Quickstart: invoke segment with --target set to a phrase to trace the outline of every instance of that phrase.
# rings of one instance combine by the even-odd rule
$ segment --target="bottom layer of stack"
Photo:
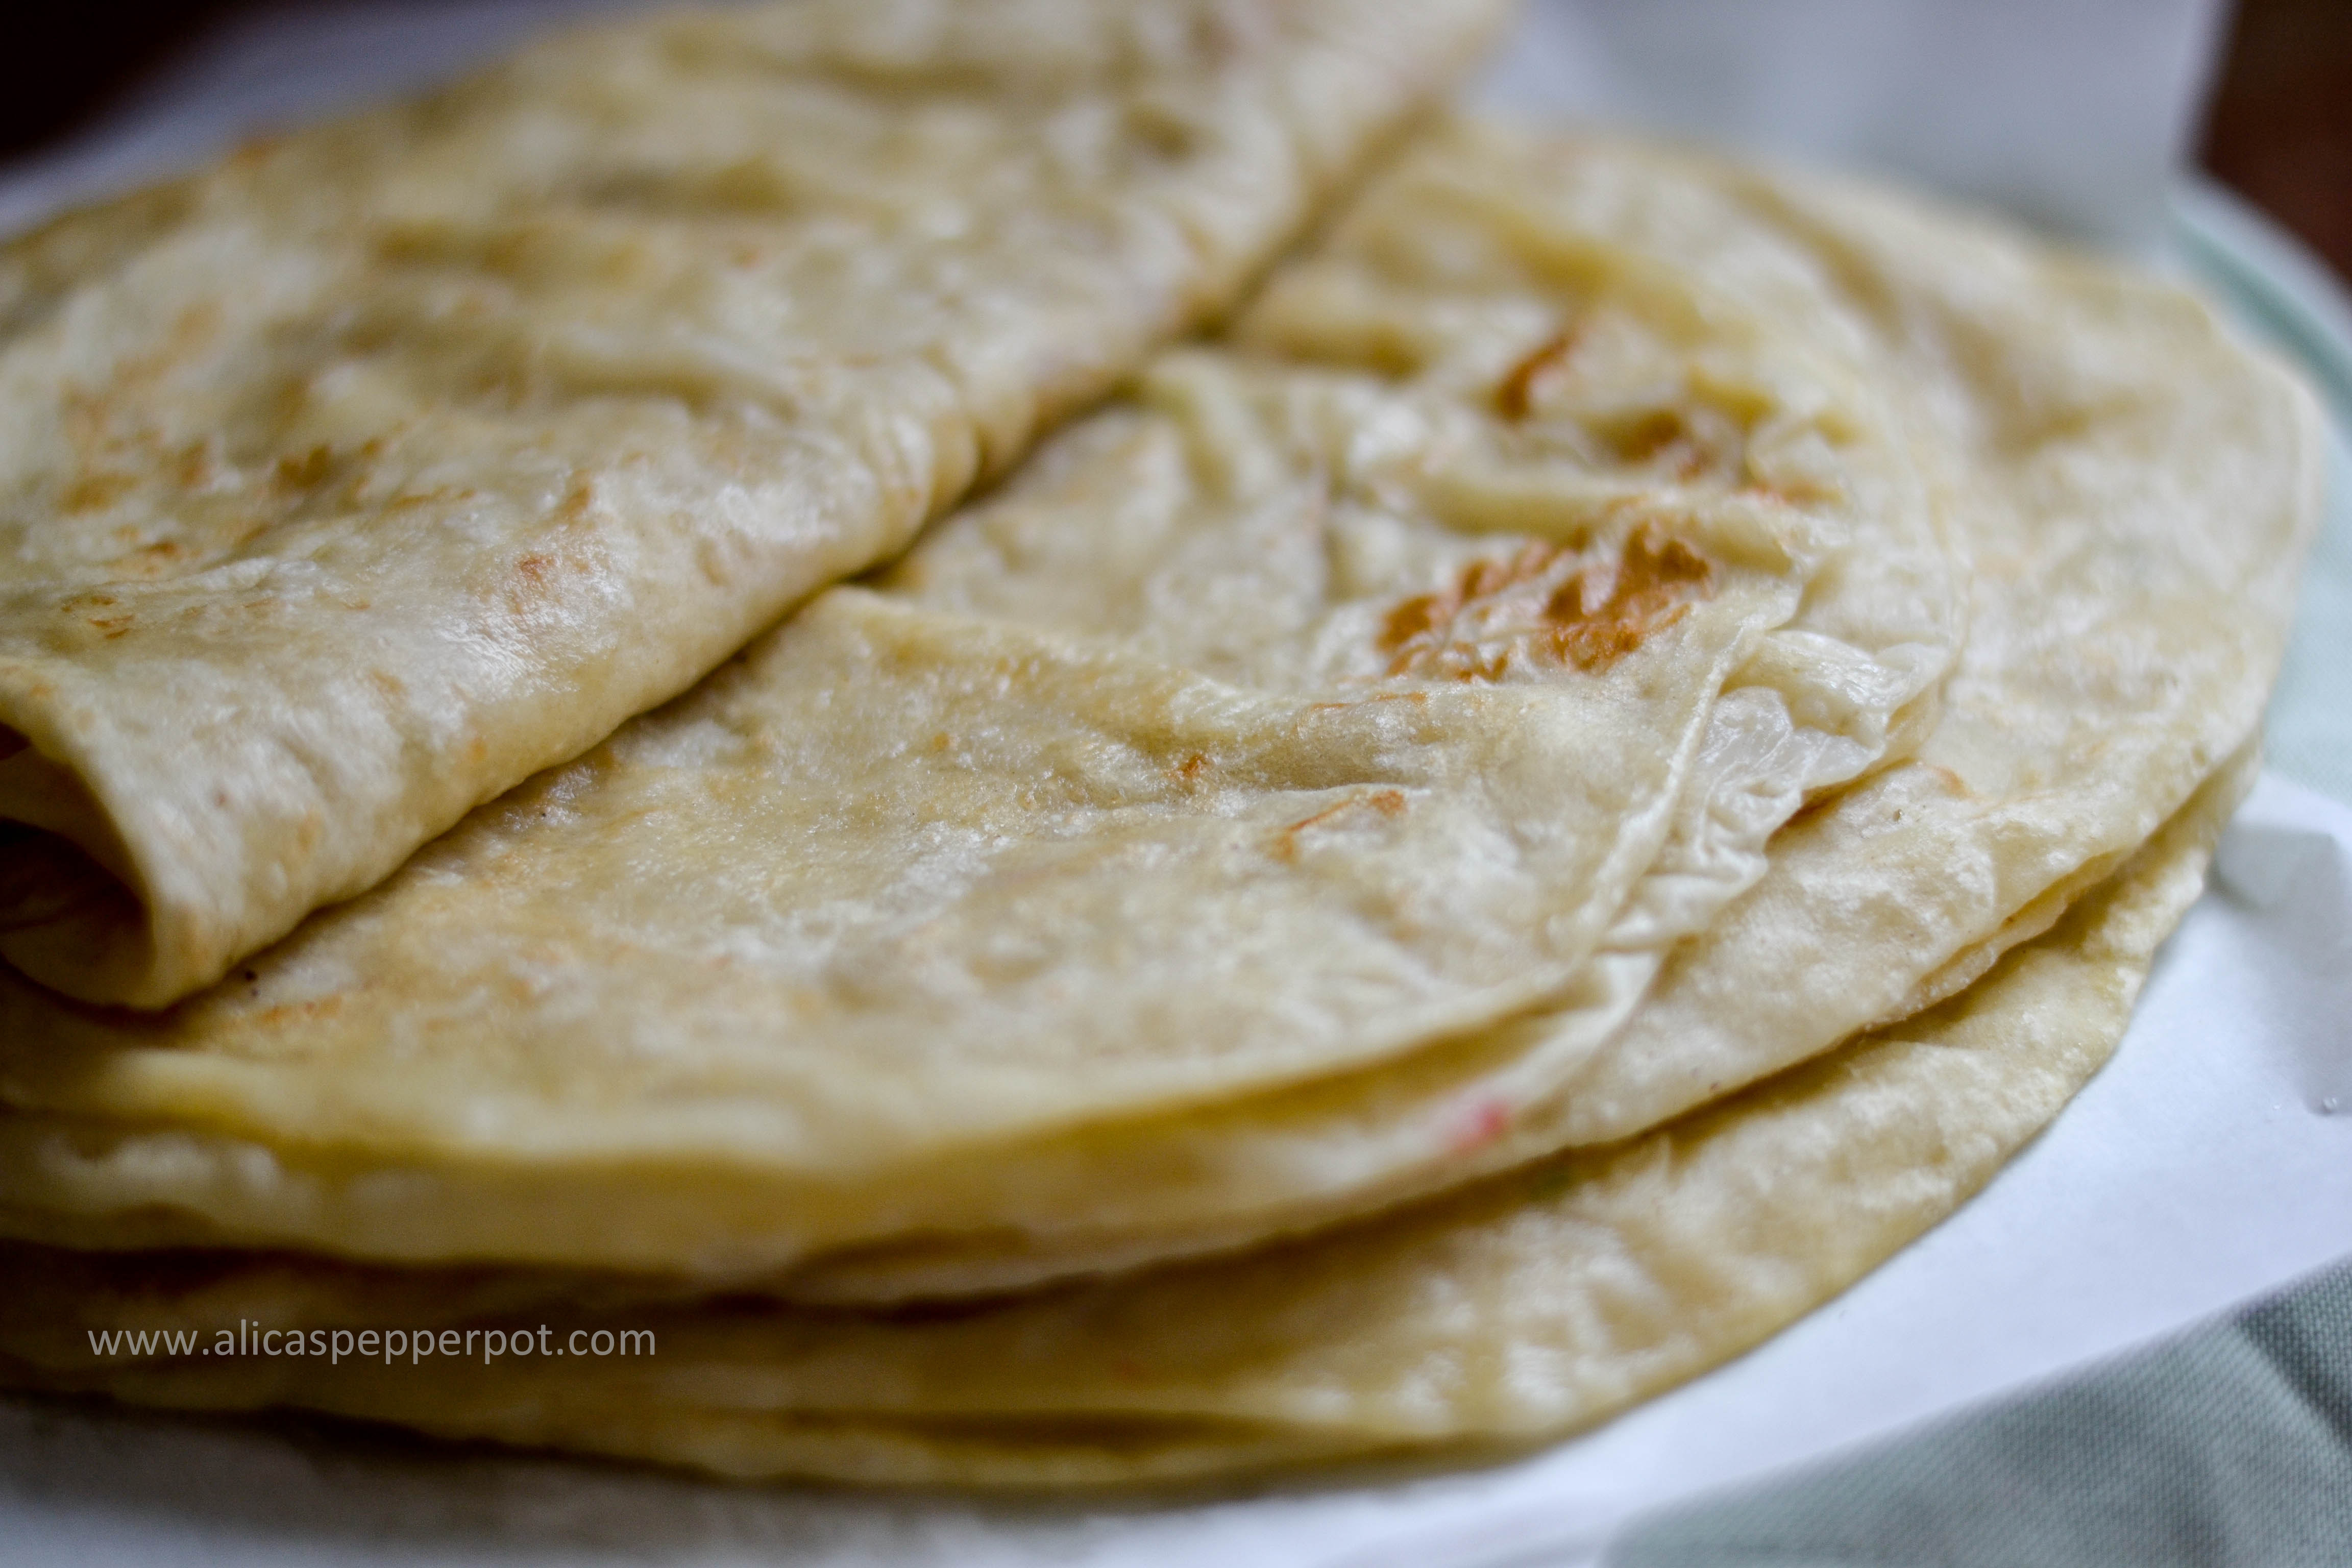
[[[820,1476],[866,1481],[1055,1486],[1159,1480],[1452,1444],[1517,1444],[1589,1424],[1749,1346],[1827,1299],[1952,1210],[2048,1121],[2114,1050],[2157,947],[2200,890],[2211,844],[2252,776],[2250,758],[2218,775],[2116,875],[1956,998],[1625,1145],[1541,1164],[1416,1211],[1254,1256],[933,1314],[877,1315],[741,1301],[581,1309],[621,1286],[532,1273],[386,1271],[282,1257],[102,1255],[14,1246],[5,1267],[27,1285],[0,1303],[0,1344],[9,1382],[189,1409],[289,1406],[397,1423],[435,1433],[678,1463],[739,1476]],[[396,1360],[206,1353],[249,1325],[303,1331],[396,1322],[421,1331],[506,1328],[517,1342],[590,1346],[648,1330],[652,1350],[635,1356],[434,1354]],[[204,1352],[182,1357],[93,1356],[92,1331],[193,1331]]]

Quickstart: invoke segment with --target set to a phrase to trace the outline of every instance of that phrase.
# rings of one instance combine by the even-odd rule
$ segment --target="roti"
[[[558,37],[444,93],[252,146],[198,175],[64,218],[0,251],[0,545],[13,563],[0,616],[0,956],[73,997],[154,1008],[196,991],[316,909],[368,889],[468,811],[683,690],[809,593],[890,554],[976,481],[1003,471],[1044,427],[1106,394],[1159,343],[1221,310],[1380,142],[1454,81],[1504,10],[1499,0],[1181,0],[1175,4],[816,0],[665,16]]]
[[[1809,342],[1876,343],[1874,395],[1914,412],[1914,448],[1942,475],[1970,591],[1968,639],[1919,754],[1820,803],[1773,838],[1761,879],[1662,952],[1613,935],[1586,984],[1566,1000],[1422,1054],[1410,1070],[1309,1089],[1223,1117],[1197,1117],[1132,1160],[1133,1128],[1103,1128],[1053,1150],[1071,1192],[1101,1170],[1091,1197],[990,1233],[930,1237],[824,1260],[780,1286],[809,1300],[863,1300],[972,1294],[1231,1246],[1370,1211],[1573,1147],[1622,1140],[1958,990],[2108,875],[2256,731],[2292,617],[2297,567],[2317,520],[2322,442],[2315,407],[2293,379],[2230,340],[2202,306],[2177,290],[1885,193],[1603,140],[1560,143],[1463,127],[1454,196],[1490,212],[1531,166],[1569,235],[1607,229],[1807,330]],[[1844,582],[1814,584],[1794,631],[1851,614]],[[1854,584],[1865,606],[1903,603],[1899,583]],[[1248,321],[1280,320],[1301,306],[1278,290]]]
[[[1761,873],[1764,840],[1807,795],[1882,761],[1945,668],[1958,629],[1932,480],[1850,354],[1822,351],[1696,273],[1592,233],[1561,267],[1512,227],[1545,194],[1485,216],[1458,198],[1475,137],[1410,157],[1224,346],[1171,353],[1129,400],[1055,440],[1001,496],[947,522],[887,576],[828,593],[698,692],[473,820],[371,896],[318,919],[231,984],[148,1024],[4,987],[0,1194],[26,1226],[47,1212],[93,1236],[198,1236],[418,1260],[473,1257],[753,1279],[833,1248],[911,1236],[1066,1223],[1122,1193],[1184,1193],[1189,1119],[1400,1061],[1589,984],[1603,941],[1622,987]],[[1375,368],[1327,303],[1399,231],[1433,237],[1432,256],[1390,268],[1378,315],[1441,323],[1443,353]],[[1538,389],[1508,390],[1571,322],[1590,348]],[[1068,1161],[1065,1140],[1118,1151],[1108,1167]],[[1230,1195],[1196,1185],[1208,1222],[1228,1217]]]
[[[1565,1157],[1379,1222],[1243,1258],[1142,1275],[944,1316],[882,1318],[756,1303],[600,1310],[559,1280],[532,1300],[527,1282],[356,1269],[307,1261],[194,1254],[168,1261],[16,1247],[9,1265],[36,1286],[0,1307],[0,1341],[16,1383],[193,1409],[293,1406],[417,1426],[435,1433],[647,1458],[740,1476],[813,1475],[869,1482],[1026,1486],[1134,1483],[1458,1445],[1522,1444],[1587,1425],[1741,1351],[1839,1291],[1969,1196],[2053,1116],[2116,1047],[2156,948],[2199,891],[2211,845],[2255,772],[2251,752],[2222,770],[2113,878],[1953,999],[1620,1147]],[[460,1334],[448,1357],[93,1353],[91,1330],[181,1331],[210,1348],[248,1325],[287,1332],[399,1321],[414,1328],[510,1326],[534,1351],[477,1360]],[[597,1331],[651,1332],[650,1354],[539,1355],[541,1323],[550,1344],[593,1346]]]
[[[1178,351],[886,574],[829,593],[710,683],[460,830],[371,896],[313,921],[234,985],[150,1022],[0,991],[39,1048],[0,1057],[0,1223],[22,1236],[5,1265],[33,1284],[0,1318],[14,1382],[196,1409],[295,1408],[751,1476],[1011,1486],[1118,1484],[1528,1443],[1578,1428],[1720,1362],[1817,1306],[1966,1199],[2097,1069],[2256,763],[2250,745],[2316,505],[2309,399],[2178,292],[1895,197],[1630,148],[1457,125],[1411,154],[1213,346]],[[400,1322],[436,1347],[404,1361],[208,1350],[232,1321],[306,1338]],[[996,1290],[1102,1268],[1118,1275],[909,1313],[856,1303]],[[203,1349],[94,1351],[90,1332],[162,1328],[207,1338]],[[555,1360],[546,1346],[644,1333],[654,1354]],[[1969,637],[1937,695],[1956,633],[1949,546],[1966,567]]]
[[[1843,645],[1933,671],[1934,618],[1896,619],[1935,563],[1872,512],[1873,551],[1851,555],[1737,674],[1709,732],[1750,737],[1738,699],[1769,693],[1786,712],[1836,712],[1839,719],[1769,729],[1779,790],[1731,744],[1724,777],[1684,788],[1678,811],[1717,830],[1675,832],[1556,1000],[1481,1029],[1432,1030],[1346,1070],[1248,1083],[1235,1068],[1192,1103],[939,1142],[813,1194],[779,1175],[632,1165],[587,1171],[362,1158],[184,1124],[162,1131],[52,1111],[0,1123],[14,1158],[14,1229],[125,1243],[241,1238],[408,1258],[508,1257],[750,1279],[828,1247],[835,1254],[762,1287],[831,1300],[968,1293],[1232,1246],[1357,1215],[1578,1144],[1620,1139],[1917,1005],[2042,925],[2127,853],[2252,730],[2276,658],[2295,556],[2310,525],[2308,409],[2289,383],[2235,347],[2183,296],[1883,198],[1601,143],[1565,143],[1465,125],[1414,153],[1317,256],[1286,271],[1234,336],[1354,364],[1424,318],[1452,322],[1438,349],[1366,382],[1321,380],[1311,419],[1331,466],[1395,413],[1396,386],[1485,404],[1559,324],[1465,260],[1481,235],[1512,264],[1568,254],[1573,277],[1635,278],[1624,291],[1659,316],[1665,278],[1705,277],[1707,309],[1767,308],[1839,348],[1837,363],[1908,416],[1910,448],[1937,455],[1978,571],[1978,627],[1927,758],[1830,803],[1784,835],[1765,874],[1759,850],[1828,758],[1884,755],[1888,718],[1920,689],[1882,678],[1872,748],[1852,738],[1853,709],[1800,698],[1780,648],[1821,649],[1830,627],[1902,626]],[[1141,451],[1125,410],[1056,447],[1030,488],[940,532],[885,588],[961,613],[1130,638],[1230,673],[1287,646],[1256,629],[1300,624],[1280,580],[1230,564],[1280,560],[1279,507],[1213,504],[1161,523],[1085,530],[1104,492],[1153,493],[1140,466],[1097,483],[1097,453]],[[1187,449],[1256,454],[1213,363],[1184,355],[1154,384],[1157,405],[1184,414]],[[1476,518],[1535,491],[1488,447],[1416,483]],[[2020,386],[2035,390],[2037,426],[2003,406]],[[1850,655],[1814,684],[1831,693],[1862,660]],[[2124,671],[2135,685],[2086,685],[2084,668]],[[1612,317],[1598,310],[1583,324],[1605,352]],[[981,1093],[952,1079],[962,1112]]]

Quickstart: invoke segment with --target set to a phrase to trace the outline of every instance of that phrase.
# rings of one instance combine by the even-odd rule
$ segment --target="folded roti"
[[[1190,0],[1142,8],[1100,0],[812,0],[657,17],[561,37],[440,95],[253,146],[200,175],[67,217],[0,251],[0,541],[13,564],[0,617],[0,955],[40,982],[86,1000],[158,1007],[210,983],[318,906],[361,893],[469,810],[690,685],[804,595],[893,552],[976,479],[1004,469],[1044,426],[1106,392],[1159,342],[1219,310],[1380,139],[1450,85],[1504,11],[1501,0]]]
[[[528,1279],[360,1269],[296,1258],[77,1254],[15,1245],[5,1265],[28,1284],[0,1304],[0,1374],[19,1384],[183,1408],[289,1406],[401,1424],[438,1434],[659,1460],[742,1477],[822,1476],[866,1482],[1028,1486],[1136,1483],[1457,1444],[1521,1444],[1586,1426],[1738,1353],[1838,1292],[1961,1203],[2055,1114],[2116,1047],[2157,947],[2200,890],[2210,847],[2256,770],[2250,752],[2220,773],[2115,876],[1956,998],[1624,1145],[1556,1160],[1381,1221],[1247,1257],[1153,1273],[942,1316],[890,1318],[752,1303],[599,1310],[559,1279],[533,1298]],[[236,1354],[236,1329],[338,1330],[398,1321],[409,1328],[514,1326],[529,1354],[425,1356]],[[93,1330],[188,1332],[202,1351],[96,1353]],[[651,1354],[538,1354],[625,1329],[652,1331]]]
[[[1647,965],[1760,872],[1763,841],[1807,793],[1876,763],[1943,668],[1958,631],[1931,484],[1855,364],[1657,257],[1460,199],[1475,138],[1406,160],[1325,255],[1297,263],[1234,345],[1171,354],[1129,400],[1055,440],[998,499],[957,516],[874,584],[833,590],[698,692],[481,814],[366,898],[320,916],[223,987],[145,1021],[0,984],[0,1197],[18,1227],[69,1224],[79,1236],[231,1239],[418,1260],[471,1257],[752,1279],[829,1247],[977,1227],[1050,1224],[1104,1188],[1153,1183],[1151,1123],[1391,1064],[1582,984],[1603,939]],[[1360,334],[1328,307],[1355,279],[1389,290],[1373,311],[1440,327],[1422,358],[1365,365]],[[1115,1123],[1130,1163],[1075,1173],[1046,1142]],[[1428,241],[1428,255],[1380,258],[1399,233]]]
[[[2256,723],[2291,603],[2294,563],[2316,512],[2308,403],[2286,379],[2228,342],[2200,306],[2163,289],[1877,196],[1607,144],[1560,142],[1465,126],[1414,154],[1321,253],[1280,279],[1237,335],[1309,345],[1395,342],[1417,318],[1364,300],[1362,258],[1402,229],[1457,265],[1473,235],[1531,233],[1541,255],[1596,238],[1696,272],[1711,290],[1857,345],[1874,394],[1926,409],[1909,434],[1964,476],[1956,514],[1980,564],[1977,633],[1928,755],[1810,815],[1774,844],[1773,869],[1667,963],[1664,984],[1625,1024],[1664,946],[1647,908],[1621,907],[1601,961],[1560,1005],[1444,1037],[1371,1070],[1147,1121],[1107,1120],[867,1174],[860,1196],[913,1240],[823,1260],[780,1287],[808,1298],[858,1300],[1010,1289],[1059,1274],[1245,1244],[1459,1183],[1580,1142],[1622,1138],[1900,1014],[2039,929],[2148,833]],[[126,1131],[100,1120],[11,1118],[0,1144],[22,1173],[6,1189],[19,1233],[192,1241],[226,1234],[350,1247],[373,1205],[488,1216],[520,1211],[544,1238],[562,1207],[672,1251],[535,1254],[547,1260],[678,1268],[680,1238],[758,1213],[758,1185],[720,1172],[596,1184],[590,1201],[454,1173],[307,1158],[286,1142]],[[1207,650],[1242,646],[1234,628],[1280,621],[1224,563],[1279,542],[1191,526],[1201,565],[1172,573],[1148,530],[1073,531],[1020,496],[941,534],[894,579],[960,609],[1061,624],[1172,627]],[[1506,344],[1545,341],[1536,318],[1486,352],[1459,297],[1434,310],[1427,270],[1389,251],[1381,275],[1412,280],[1419,316],[1453,321],[1431,379],[1486,388]],[[1789,635],[1869,608],[1892,618],[1926,568],[1882,559],[1815,586]],[[1668,940],[1686,937],[1745,883],[1739,875],[1693,900]],[[1739,788],[1685,790],[1717,825],[1738,818]],[[1750,795],[1751,829],[1770,830],[1795,802]],[[1087,470],[1059,451],[1036,483],[1045,495]],[[1450,496],[1495,477],[1474,464],[1447,469]],[[1761,656],[1735,676],[1768,689],[1774,660]],[[1745,721],[1727,700],[1710,728],[1737,735]],[[1912,638],[1849,635],[1855,644],[1917,649]]]

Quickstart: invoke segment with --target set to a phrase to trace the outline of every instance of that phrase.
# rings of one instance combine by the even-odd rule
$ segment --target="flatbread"
[[[2114,877],[1957,998],[1625,1145],[1563,1158],[1383,1221],[1258,1255],[1059,1291],[949,1315],[890,1319],[752,1303],[599,1312],[559,1279],[537,1303],[513,1278],[421,1275],[218,1254],[153,1259],[13,1247],[5,1267],[31,1284],[0,1305],[0,1349],[15,1383],[192,1409],[293,1405],[464,1436],[661,1460],[740,1476],[815,1475],[872,1482],[1074,1486],[1256,1470],[1269,1464],[1542,1438],[1591,1423],[1747,1348],[1839,1291],[1963,1201],[2057,1112],[2116,1047],[2157,947],[2200,890],[2211,845],[2256,771],[2251,752],[2220,773]],[[547,1346],[591,1345],[596,1330],[652,1330],[653,1354],[470,1359],[227,1355],[236,1328],[341,1329],[548,1324]],[[189,1330],[224,1354],[93,1353],[91,1330]]]
[[[991,1290],[1246,1243],[1400,1202],[1574,1144],[1620,1139],[1962,984],[2126,855],[2252,727],[2277,657],[2296,556],[2315,515],[2308,405],[2286,379],[2234,347],[2185,296],[1886,198],[1605,142],[1570,142],[1465,124],[1419,150],[1315,258],[1290,269],[1237,330],[1240,340],[1296,347],[1485,395],[1559,326],[1496,284],[1475,240],[1587,279],[1602,270],[1706,278],[1706,298],[1771,310],[1864,373],[1960,489],[1958,523],[1982,558],[1976,637],[1937,759],[1851,793],[1783,835],[1765,884],[1675,957],[1651,1005],[1633,1010],[1670,942],[1691,937],[1761,868],[1758,849],[1843,722],[1780,723],[1772,748],[1813,735],[1777,796],[1735,768],[1726,788],[1685,788],[1681,810],[1711,824],[1727,875],[1698,886],[1655,865],[1638,888],[1674,889],[1665,918],[1640,895],[1620,910],[1603,951],[1547,1010],[1433,1042],[1349,1076],[1150,1120],[1094,1120],[1060,1133],[982,1142],[861,1180],[867,1235],[911,1239],[831,1258],[767,1287],[811,1299],[865,1300]],[[294,1148],[45,1117],[0,1124],[18,1168],[16,1232],[132,1244],[236,1236],[354,1249],[353,1193],[415,1212],[481,1215],[474,1255],[497,1258],[501,1208],[530,1214],[541,1260],[680,1268],[687,1237],[721,1235],[759,1205],[755,1185],[722,1178],[600,1179],[591,1205],[554,1186],[369,1163],[345,1172]],[[1249,657],[1251,627],[1290,624],[1279,595],[1253,597],[1228,562],[1269,558],[1282,534],[1191,523],[1195,556],[1172,572],[1151,527],[1056,528],[1054,510],[1017,504],[944,532],[892,581],[970,613],[1098,631],[1123,625],[1229,669]],[[1934,617],[1912,613],[1925,558],[1895,548],[1815,587],[1781,641],[1817,647],[1829,626],[1882,650],[1927,647]],[[554,1250],[558,1210],[570,1206],[611,1235],[658,1233],[645,1251]],[[696,1251],[692,1267],[749,1272],[793,1247]],[[1759,653],[1733,680],[1793,699],[1788,662]],[[1467,463],[1446,470],[1448,498],[1516,493]],[[1857,602],[1910,636],[1855,630]],[[1433,319],[1436,349],[1408,354],[1412,328]],[[1741,733],[1734,700],[1710,715],[1711,731]],[[1452,293],[1433,289],[1430,255],[1452,268]]]
[[[1959,990],[2105,877],[2257,730],[2292,616],[2297,566],[2316,523],[2322,442],[2315,407],[2293,379],[2231,342],[2203,307],[2174,289],[1870,190],[1601,140],[1559,145],[1472,125],[1454,131],[1452,199],[1524,215],[1530,187],[1549,198],[1556,237],[1606,232],[1805,331],[1808,342],[1846,343],[1889,405],[1915,410],[1915,450],[1938,462],[1957,536],[1972,561],[1970,636],[1920,755],[1818,805],[1773,839],[1762,880],[1666,954],[1622,936],[1564,1001],[1419,1055],[1408,1067],[1154,1130],[1149,1158],[1134,1154],[1135,1128],[1100,1127],[1024,1159],[1024,1179],[1040,1183],[1046,1157],[1088,1202],[1031,1206],[1020,1229],[925,1238],[822,1261],[779,1286],[802,1299],[862,1301],[971,1294],[1224,1247],[1368,1212],[1573,1147],[1617,1142]],[[1816,583],[1799,621],[1852,637],[1849,605],[1901,605],[1900,583]],[[1283,286],[1241,329],[1284,317]]]
[[[1882,759],[1899,712],[1925,700],[1958,634],[1931,487],[1855,367],[1658,259],[1587,237],[1573,266],[1531,265],[1507,221],[1463,211],[1456,190],[1475,141],[1408,158],[1327,249],[1290,268],[1236,346],[1171,354],[1126,403],[1055,441],[1001,497],[945,524],[888,576],[826,595],[702,691],[477,818],[369,899],[322,917],[222,990],[144,1024],[2,985],[1,1200],[119,1236],[169,1230],[415,1259],[470,1257],[751,1277],[826,1247],[961,1227],[1049,1225],[1102,1199],[1102,1173],[1031,1146],[1118,1121],[1122,1192],[1160,1181],[1145,1121],[1389,1063],[1580,984],[1604,933],[1632,969],[1655,961],[1761,870],[1763,841],[1806,795]],[[1381,312],[1446,328],[1424,363],[1369,371],[1328,300],[1400,229],[1444,238],[1448,265],[1390,267]],[[1573,323],[1591,347],[1529,401],[1513,369]]]
[[[193,178],[63,219],[0,253],[0,546],[12,564],[0,615],[0,955],[42,983],[87,1000],[158,1007],[210,983],[318,906],[362,892],[469,810],[689,686],[804,595],[891,552],[977,479],[1003,470],[1045,426],[1106,393],[1158,343],[1219,310],[1381,139],[1452,84],[1506,9],[1499,0],[1186,0],[1142,8],[1100,0],[813,0],[660,16],[561,37],[443,94],[254,146]]]
[[[1500,422],[1486,398],[1295,361],[1188,351],[1042,457],[1006,497],[928,540],[895,587],[835,589],[699,692],[477,817],[369,897],[320,917],[230,984],[152,1022],[70,1005],[0,982],[10,1204],[92,1217],[184,1215],[229,1236],[401,1258],[478,1257],[727,1274],[772,1270],[816,1248],[992,1213],[1004,1190],[938,1181],[940,1165],[1108,1118],[1169,1112],[1360,1068],[1534,1003],[1575,977],[1660,849],[1723,679],[1799,602],[1822,562],[1888,542],[1875,502],[1906,500],[1900,446],[1766,325],[1683,342],[1690,310],[1643,296],[1598,307],[1655,331],[1641,370],[1695,363],[1763,411],[1748,469],[1633,507],[1562,508],[1517,536],[1461,525],[1391,479],[1439,486],[1465,465],[1572,489],[1629,465],[1487,441]],[[1121,637],[1058,629],[970,603],[977,569],[1118,605],[1118,549],[1089,575],[1052,559],[1021,571],[1023,542],[1095,529],[1117,546],[1203,552],[1201,590],[1247,613],[1204,623],[1178,600]],[[1482,672],[1423,668],[1397,627],[1467,587]],[[1751,477],[1818,486],[1802,502],[1753,492]],[[1331,460],[1364,431],[1385,443],[1352,468]],[[1354,556],[1346,572],[1293,569],[1299,557]],[[1148,592],[1189,585],[1181,574],[1149,573]]]

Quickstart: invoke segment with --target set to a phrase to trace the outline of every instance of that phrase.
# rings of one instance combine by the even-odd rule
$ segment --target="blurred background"
[[[2352,277],[2352,4],[2345,0],[2245,0],[2235,16],[2200,146],[2200,159],[2209,170],[2294,232],[2333,266],[2340,278]]]
[[[2294,232],[2345,278],[2352,278],[2352,0],[2239,0],[2221,21],[2219,57],[2201,127],[2192,134],[2193,153],[2205,169]],[[285,0],[88,0],[73,6],[23,6],[9,25],[9,47],[0,57],[0,162],[11,162],[55,149],[118,105],[134,100],[172,59],[222,26],[264,15],[309,9]]]

